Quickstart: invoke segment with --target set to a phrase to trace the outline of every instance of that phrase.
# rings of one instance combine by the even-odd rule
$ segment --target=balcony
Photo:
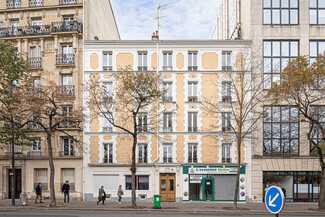
[[[59,4],[62,5],[70,5],[78,3],[77,2],[77,0],[59,0]]]
[[[9,9],[14,9],[21,8],[21,0],[7,0],[6,3],[6,8]]]
[[[197,71],[198,70],[198,66],[188,66],[188,71]]]
[[[147,66],[138,66],[138,71],[147,71]]]
[[[222,102],[231,102],[231,96],[222,96]]]
[[[173,67],[171,66],[163,66],[163,71],[172,71],[173,69]]]
[[[82,25],[80,22],[76,21],[71,21],[67,22],[53,22],[49,25],[24,26],[18,27],[8,27],[0,28],[0,36],[1,38],[10,37],[24,37],[31,36],[46,35],[50,35],[51,33],[68,32],[76,31],[77,32],[82,33]]]
[[[232,66],[222,66],[222,71],[231,71],[232,70]]]
[[[74,98],[75,94],[74,85],[62,85],[60,90],[60,94],[61,93],[68,96],[73,96]]]
[[[103,71],[112,71],[113,69],[113,67],[111,66],[103,66]]]
[[[56,57],[56,65],[74,65],[74,56],[76,56],[72,53],[70,54],[57,54]]]
[[[29,7],[42,7],[43,5],[43,0],[29,0]]]
[[[76,128],[80,126],[76,123],[71,121],[65,121],[59,124],[59,128],[65,128],[67,129],[72,128]]]
[[[196,96],[189,96],[188,99],[189,102],[198,102],[198,97]]]
[[[28,58],[28,61],[32,69],[33,68],[41,68],[42,66],[42,58],[40,57],[30,57],[32,58]]]

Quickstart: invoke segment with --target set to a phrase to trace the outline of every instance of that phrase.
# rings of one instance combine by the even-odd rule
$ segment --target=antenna
[[[157,13],[155,18],[157,22],[157,34],[159,37],[159,32],[161,24],[160,21],[161,18],[168,17],[166,16],[161,16],[161,12],[162,8],[174,3],[176,2],[170,2],[165,4],[160,4],[160,3],[157,5],[156,12]]]

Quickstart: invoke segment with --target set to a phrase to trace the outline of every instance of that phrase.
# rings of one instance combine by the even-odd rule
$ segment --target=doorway
[[[175,174],[160,174],[160,189],[161,201],[164,202],[175,202]]]
[[[14,183],[15,191],[15,198],[18,199],[19,199],[19,197],[22,191],[21,176],[21,169],[15,169],[15,185]],[[13,198],[12,197],[11,191],[12,189],[12,184],[11,175],[10,175],[12,171],[11,169],[8,169],[8,181],[9,185],[7,186],[9,186],[8,191],[9,199]]]
[[[211,201],[214,200],[214,178],[203,178],[203,200]]]

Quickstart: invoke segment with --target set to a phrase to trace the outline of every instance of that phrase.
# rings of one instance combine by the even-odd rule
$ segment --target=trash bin
[[[161,209],[161,195],[154,195],[154,209]]]
[[[28,198],[27,193],[21,193],[20,196],[20,201],[22,206],[27,206],[28,204]]]

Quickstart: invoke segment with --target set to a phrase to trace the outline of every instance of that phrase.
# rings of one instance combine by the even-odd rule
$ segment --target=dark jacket
[[[37,195],[42,195],[42,190],[41,186],[37,185],[35,189]]]
[[[64,193],[69,193],[70,187],[70,185],[65,183],[66,184],[63,184],[61,191]]]
[[[100,201],[101,200],[105,200],[106,198],[106,192],[104,191],[105,190],[100,188],[99,191],[98,200]]]

